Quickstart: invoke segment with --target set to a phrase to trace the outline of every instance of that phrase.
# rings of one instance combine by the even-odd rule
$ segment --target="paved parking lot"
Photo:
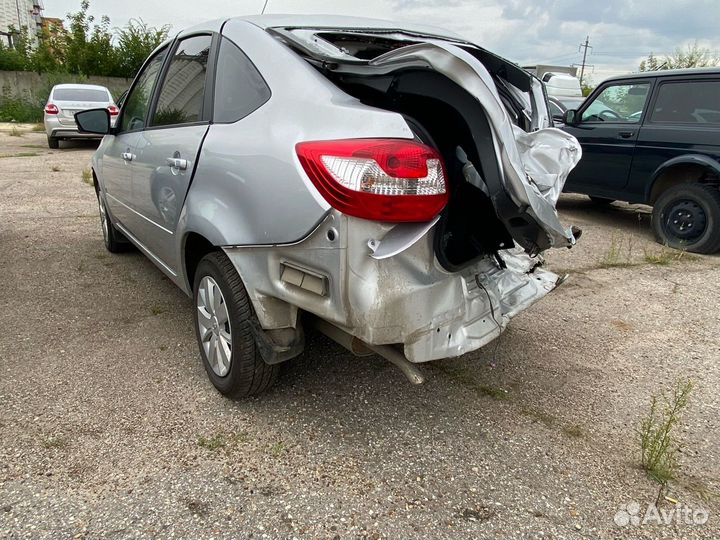
[[[427,365],[428,383],[415,388],[393,367],[379,358],[357,359],[323,337],[310,335],[306,353],[286,366],[280,382],[268,395],[235,403],[220,396],[208,382],[196,350],[189,300],[137,251],[113,257],[103,248],[93,189],[82,181],[94,144],[75,144],[50,152],[43,133],[25,132],[21,137],[0,133],[0,386],[0,537],[95,538],[172,537],[453,538],[486,537],[720,537],[720,286],[720,257],[670,257],[652,242],[647,208],[618,205],[603,209],[578,196],[565,196],[559,204],[565,221],[585,230],[577,248],[548,254],[549,268],[572,274],[565,285],[513,321],[501,340],[476,353]],[[639,445],[635,431],[652,394],[671,386],[681,376],[697,382],[684,420],[680,475],[671,486],[672,496],[690,507],[707,509],[711,517],[703,527],[680,524],[618,527],[613,518],[622,506],[635,501],[644,508],[657,498],[658,489],[638,467]]]

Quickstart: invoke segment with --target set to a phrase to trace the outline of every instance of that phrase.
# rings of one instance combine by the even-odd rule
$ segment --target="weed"
[[[153,315],[159,315],[167,311],[165,308],[158,306],[152,306],[150,310]]]
[[[676,384],[670,399],[663,395],[659,396],[655,395],[651,396],[650,409],[647,415],[641,422],[638,432],[641,449],[641,465],[650,478],[663,485],[675,477],[677,469],[677,456],[680,450],[680,443],[675,439],[674,428],[679,424],[683,410],[687,407],[693,384],[691,380],[684,381],[680,380]]]
[[[644,259],[646,263],[654,265],[667,266],[674,262],[678,262],[684,259],[687,260],[694,260],[698,257],[693,256],[682,250],[676,250],[663,247],[660,251],[652,252],[645,250]]]
[[[557,423],[558,420],[557,417],[547,412],[534,408],[523,408],[522,410],[523,414],[531,418],[536,422],[540,422],[547,427],[554,427]]]
[[[510,399],[510,395],[508,391],[502,388],[480,383],[474,378],[474,372],[460,366],[438,365],[437,367],[444,373],[458,382],[474,391],[479,395],[489,397],[498,400],[506,400]]]
[[[574,438],[580,438],[584,437],[585,433],[579,425],[575,424],[576,425],[568,425],[563,427],[563,432],[567,435]]]
[[[246,431],[242,431],[232,437],[233,442],[239,444],[246,443],[250,440],[250,436],[249,435]]]
[[[633,244],[633,237],[628,237],[627,242],[627,248],[625,248],[623,239],[613,234],[608,249],[598,261],[597,268],[605,268],[628,267],[636,265],[632,260]]]
[[[34,157],[40,155],[39,153],[35,152],[19,152],[21,153],[13,154],[0,154],[0,158],[6,158],[25,157]]]
[[[197,442],[198,446],[205,448],[209,450],[217,450],[226,446],[226,441],[223,435],[218,434],[208,438],[203,436],[199,436]]]
[[[46,449],[58,448],[63,448],[67,446],[67,441],[64,437],[60,436],[50,436],[45,438],[41,441],[41,445]]]
[[[94,180],[91,169],[89,168],[84,168],[81,174],[82,181],[87,184],[91,186],[94,186]]]
[[[59,172],[61,171],[61,167],[58,165],[52,165],[51,167],[51,171],[54,172]]]
[[[12,137],[22,137],[23,135],[23,133],[19,130],[18,130],[16,126],[12,126],[11,130],[9,134]]]
[[[278,441],[270,446],[269,451],[272,456],[278,457],[282,454],[287,451],[287,447],[283,441]]]
[[[46,130],[43,124],[36,124],[32,127],[31,131],[34,132],[45,132]]]

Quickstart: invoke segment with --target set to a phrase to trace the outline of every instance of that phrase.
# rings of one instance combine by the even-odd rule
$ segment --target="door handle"
[[[173,168],[181,170],[186,170],[188,166],[188,162],[186,159],[176,158],[172,158],[168,157],[166,160],[167,165]]]
[[[635,134],[635,132],[631,131],[622,131],[618,133],[619,137],[627,139],[633,137]]]
[[[132,161],[133,159],[133,154],[129,152],[123,152],[121,155],[122,159],[126,161]]]

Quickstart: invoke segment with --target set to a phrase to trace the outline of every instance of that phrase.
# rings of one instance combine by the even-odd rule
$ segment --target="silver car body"
[[[400,344],[410,362],[421,362],[458,355],[477,349],[499,335],[511,318],[555,288],[559,276],[542,269],[541,251],[550,247],[571,247],[576,240],[571,230],[561,225],[554,207],[567,175],[581,157],[576,139],[551,127],[541,81],[515,72],[526,92],[507,84],[501,97],[496,84],[498,72],[512,68],[510,64],[443,30],[365,19],[318,16],[259,16],[211,22],[183,31],[174,40],[208,31],[234,43],[254,64],[270,90],[270,98],[252,113],[234,123],[200,123],[125,131],[106,136],[93,159],[93,170],[115,225],[188,295],[192,287],[189,247],[197,238],[224,250],[244,282],[263,330],[298,328],[300,311],[314,314],[369,344]],[[310,181],[296,154],[298,142],[368,138],[414,139],[416,135],[404,114],[362,102],[321,72],[324,65],[332,66],[333,76],[372,80],[403,70],[431,71],[452,82],[483,108],[491,131],[483,152],[498,164],[495,184],[468,162],[462,169],[467,181],[486,191],[509,231],[533,230],[530,237],[513,232],[514,242],[501,243],[496,255],[484,254],[451,269],[438,262],[438,217],[425,223],[386,223],[351,217],[333,209]],[[409,43],[363,62],[317,35],[326,31],[384,37]],[[511,121],[506,105],[509,99],[523,109],[520,120]],[[174,159],[185,160],[186,168],[178,168]]]
[[[57,106],[58,112],[54,114],[44,113],[44,126],[48,137],[61,139],[82,138],[100,138],[101,136],[79,132],[74,117],[76,113],[84,110],[102,107],[107,108],[115,105],[113,98],[109,90],[104,86],[84,84],[58,84],[53,87],[49,95],[46,107],[51,104]],[[114,126],[115,119],[113,116],[112,122]]]

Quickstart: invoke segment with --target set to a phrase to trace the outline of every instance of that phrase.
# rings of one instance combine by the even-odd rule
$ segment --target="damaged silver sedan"
[[[498,336],[511,318],[557,287],[560,278],[542,268],[541,252],[552,247],[572,247],[578,232],[561,225],[554,206],[567,176],[582,154],[575,138],[552,127],[541,82],[513,64],[454,35],[436,29],[344,17],[261,16],[214,21],[181,32],[152,53],[134,81],[114,127],[105,108],[76,114],[81,130],[106,135],[92,162],[105,246],[114,253],[133,243],[192,299],[199,349],[210,380],[221,393],[237,398],[264,391],[274,382],[279,364],[303,352],[305,326],[319,329],[358,355],[379,354],[399,366],[412,382],[423,382],[419,363],[473,352]]]

